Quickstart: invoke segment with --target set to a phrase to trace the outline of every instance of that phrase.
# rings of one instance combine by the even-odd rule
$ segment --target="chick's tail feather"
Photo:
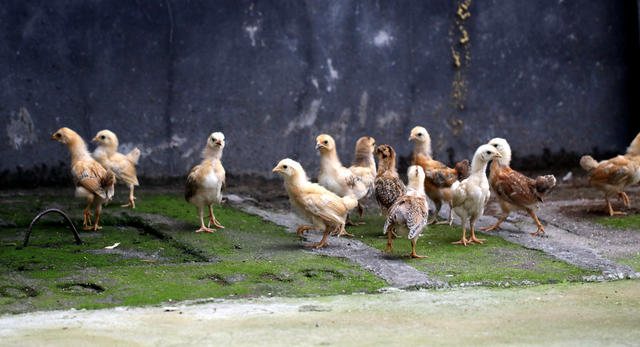
[[[116,180],[116,178],[114,174],[111,170],[107,170],[106,174],[102,180],[101,185],[105,191],[106,195],[106,200],[111,200],[114,194],[114,188]]]
[[[133,150],[129,152],[126,156],[128,160],[132,162],[134,164],[138,164],[139,159],[141,154],[141,152],[138,148],[134,148]]]
[[[585,171],[589,172],[596,167],[597,167],[598,163],[593,157],[589,155],[586,155],[580,158],[580,165]]]
[[[535,181],[536,185],[536,188],[538,199],[542,201],[542,198],[551,192],[551,190],[555,187],[556,183],[556,178],[552,175],[541,176],[537,177]]]
[[[345,206],[349,211],[356,207],[358,205],[358,201],[355,196],[350,194],[342,198],[342,200]]]

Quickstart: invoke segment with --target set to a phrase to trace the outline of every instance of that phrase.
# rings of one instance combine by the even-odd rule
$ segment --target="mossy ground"
[[[77,227],[81,220],[80,213],[84,206],[70,196],[15,196],[0,201],[0,284],[0,312],[19,312],[48,309],[111,307],[115,306],[157,304],[171,300],[182,300],[214,297],[289,296],[322,295],[373,291],[387,285],[384,281],[346,260],[326,257],[303,252],[300,240],[276,225],[230,207],[220,207],[215,210],[217,218],[227,228],[212,234],[192,232],[198,227],[197,212],[177,194],[140,194],[135,212],[112,205],[105,208],[101,220],[104,229],[98,232],[80,231],[83,244],[75,246],[71,232],[58,216],[48,215],[37,224],[27,247],[21,246],[26,228],[32,217],[46,207],[55,206],[71,212]],[[151,232],[135,215],[144,212],[160,214],[182,222],[177,230],[161,225]],[[103,248],[117,242],[121,245],[110,251]]]
[[[487,239],[483,244],[474,244],[466,246],[452,245],[451,242],[460,240],[462,233],[461,226],[431,225],[424,229],[423,236],[418,239],[416,253],[428,257],[421,259],[405,259],[407,263],[419,270],[449,283],[482,282],[488,285],[494,285],[505,282],[520,283],[525,280],[537,283],[552,283],[581,280],[583,276],[590,275],[595,273],[568,264],[542,252],[525,248],[497,237],[476,233],[477,238]],[[364,220],[366,224],[357,227],[357,234],[361,236],[360,241],[383,251],[387,243],[387,239],[380,238],[384,218],[380,216],[366,216]],[[411,243],[406,237],[393,240],[394,256],[401,256],[411,253]],[[466,236],[469,237],[469,229]]]
[[[631,230],[640,230],[640,215],[631,215],[627,216],[616,216],[599,218],[594,220],[595,222],[608,227],[616,229]]]

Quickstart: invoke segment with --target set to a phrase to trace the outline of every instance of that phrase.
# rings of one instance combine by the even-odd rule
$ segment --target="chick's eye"
[[[104,140],[105,138],[105,137],[103,134],[100,138]]]
[[[60,135],[62,134],[58,133],[57,132],[56,137],[60,138],[62,136]]]
[[[418,136],[422,136],[422,133],[418,133]]]
[[[491,152],[490,151],[486,151],[486,154],[491,154]]]
[[[325,139],[324,144],[328,144],[328,140],[326,140]]]
[[[287,165],[283,165],[283,168],[286,169],[289,167]]]

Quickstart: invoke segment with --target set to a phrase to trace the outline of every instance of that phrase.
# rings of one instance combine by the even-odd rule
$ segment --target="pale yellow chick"
[[[213,224],[216,228],[225,228],[216,219],[212,209],[212,204],[220,204],[222,199],[222,189],[225,184],[225,171],[222,165],[221,160],[223,149],[225,145],[225,136],[220,132],[214,132],[210,136],[202,153],[203,159],[201,163],[193,168],[188,175],[185,187],[185,199],[197,208],[201,223],[201,227],[196,232],[202,231],[212,233],[216,230],[209,227]],[[207,226],[204,225],[203,210],[206,206],[209,210],[209,221]]]
[[[290,203],[299,213],[313,224],[313,226],[304,225],[298,228],[298,236],[302,231],[313,229],[324,230],[323,239],[318,243],[306,245],[308,247],[320,248],[328,245],[326,239],[331,231],[344,229],[346,217],[350,210],[356,207],[358,203],[357,199],[351,195],[340,197],[318,184],[309,181],[304,170],[298,162],[290,159],[282,159],[272,171],[278,173],[283,177],[285,187],[289,196]]]
[[[316,138],[316,144],[315,148],[319,151],[321,156],[320,169],[318,177],[318,183],[330,191],[342,197],[349,195],[355,196],[357,200],[363,199],[372,191],[373,185],[373,181],[369,184],[365,182],[351,170],[343,166],[338,156],[335,141],[330,135],[322,134]],[[355,224],[350,222],[347,216],[347,224]],[[373,179],[375,179],[375,171],[373,171]]]
[[[366,196],[371,196],[375,190],[375,186],[374,184],[377,172],[374,158],[375,144],[375,139],[371,137],[366,136],[358,139],[355,149],[354,164],[349,169],[352,173],[362,181],[368,188]],[[360,217],[362,217],[363,211],[362,205],[359,202],[358,207],[358,212]]]
[[[99,144],[92,154],[95,159],[107,169],[112,171],[118,180],[125,183],[129,189],[129,203],[121,206],[135,208],[135,204],[134,187],[139,185],[136,173],[135,164],[137,164],[140,156],[140,151],[137,147],[125,155],[117,152],[119,143],[116,134],[108,130],[100,130],[91,141]]]
[[[98,230],[103,228],[98,225],[102,204],[112,198],[114,192],[115,176],[111,171],[104,168],[96,161],[91,156],[83,139],[75,132],[68,128],[64,127],[55,132],[51,137],[52,140],[65,144],[69,149],[71,156],[71,173],[76,187],[75,196],[88,199],[88,203],[83,213],[83,226],[84,230]],[[94,210],[95,216],[94,222],[92,227],[90,208],[92,204],[95,204]]]
[[[490,187],[486,172],[488,162],[501,156],[497,149],[493,145],[486,144],[479,147],[475,153],[471,165],[471,172],[470,176],[462,181],[455,181],[451,187],[452,197],[451,206],[454,210],[456,214],[460,217],[463,235],[461,240],[453,243],[466,245],[473,242],[482,243],[484,240],[475,237],[474,223],[484,213],[484,209],[490,198]],[[468,219],[471,231],[471,237],[468,241],[466,238],[466,223]]]

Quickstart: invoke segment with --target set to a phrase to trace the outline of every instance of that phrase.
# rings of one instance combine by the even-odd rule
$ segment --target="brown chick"
[[[356,207],[358,203],[357,199],[352,195],[340,197],[318,184],[309,181],[304,170],[299,163],[290,159],[282,159],[272,171],[278,173],[283,177],[285,185],[291,205],[304,217],[312,222],[313,226],[304,225],[299,228],[297,232],[299,236],[302,231],[311,229],[324,230],[323,238],[319,243],[311,244],[304,246],[319,248],[329,245],[326,240],[330,232],[334,230],[344,229],[346,217],[350,210]]]
[[[592,157],[587,155],[582,157],[580,161],[581,167],[588,172],[590,185],[603,192],[610,216],[617,215],[626,215],[626,212],[614,211],[610,202],[610,198],[617,195],[621,198],[626,207],[630,207],[630,200],[624,191],[627,187],[640,182],[640,134],[638,134],[629,146],[625,155],[620,155],[611,159],[598,162]]]
[[[408,186],[405,194],[399,197],[390,208],[385,224],[382,232],[388,235],[388,242],[383,252],[387,252],[391,253],[393,250],[393,243],[392,241],[394,233],[400,236],[406,235],[411,240],[412,252],[406,257],[413,258],[425,258],[416,254],[415,247],[417,241],[423,228],[427,225],[428,219],[428,207],[424,190],[424,173],[422,167],[414,165],[409,167],[407,174],[408,178]]]
[[[545,234],[544,228],[538,219],[534,211],[537,207],[538,203],[543,201],[543,198],[550,193],[556,183],[556,178],[552,175],[539,176],[534,180],[510,168],[511,152],[510,146],[506,140],[501,138],[495,138],[488,142],[497,149],[502,158],[492,160],[489,179],[490,186],[498,198],[503,214],[496,224],[482,230],[487,231],[496,229],[501,223],[505,221],[511,211],[518,209],[526,211],[534,220],[538,228],[536,232],[530,233],[533,235]]]
[[[76,187],[75,196],[88,199],[88,203],[83,213],[83,230],[96,230],[103,229],[98,225],[102,204],[110,199],[114,193],[115,176],[112,172],[102,167],[98,162],[93,159],[88,151],[84,140],[75,132],[69,128],[63,127],[57,131],[51,136],[51,140],[57,141],[66,145],[70,151],[71,157],[71,173]],[[92,204],[95,204],[94,211],[95,219],[92,227],[90,209]]]
[[[453,183],[464,179],[469,176],[470,170],[470,164],[468,160],[464,160],[460,162],[452,169],[440,162],[432,159],[431,154],[431,140],[429,135],[425,128],[416,125],[412,130],[408,141],[414,141],[414,150],[412,156],[411,165],[418,165],[422,167],[425,173],[425,194],[434,202],[435,208],[435,212],[430,223],[445,224],[451,225],[453,221],[453,212],[450,208],[449,220],[442,222],[437,222],[438,214],[441,208],[443,201],[448,203],[451,207],[451,201],[452,197],[450,188]],[[435,180],[436,174],[441,180],[437,182]]]
[[[140,151],[137,147],[125,155],[117,152],[119,142],[116,134],[108,130],[100,130],[92,140],[98,144],[92,155],[95,159],[107,169],[112,171],[118,180],[125,183],[129,188],[129,203],[120,207],[131,207],[135,209],[135,204],[134,187],[139,185],[136,173],[135,164],[137,164],[140,156]]]
[[[396,154],[394,149],[388,145],[377,146],[376,153],[379,159],[378,170],[374,183],[375,189],[375,197],[377,202],[381,209],[384,216],[388,216],[388,211],[396,200],[406,192],[406,188],[399,176],[396,170]]]
[[[220,132],[214,132],[209,137],[202,153],[203,159],[201,163],[193,168],[188,175],[185,187],[185,199],[197,208],[202,227],[195,232],[203,232],[215,233],[215,229],[210,228],[211,224],[220,229],[225,228],[217,220],[212,209],[212,203],[220,204],[222,200],[222,190],[225,184],[226,174],[221,162],[222,153],[225,145],[225,136]],[[209,222],[205,228],[203,217],[203,208],[208,206],[209,212]]]
[[[375,149],[375,138],[365,136],[358,139],[355,149],[354,164],[348,169],[368,187],[367,197],[372,195],[374,191],[374,182],[376,175],[376,166],[373,153]],[[361,219],[364,210],[359,201],[358,208],[358,214]]]

